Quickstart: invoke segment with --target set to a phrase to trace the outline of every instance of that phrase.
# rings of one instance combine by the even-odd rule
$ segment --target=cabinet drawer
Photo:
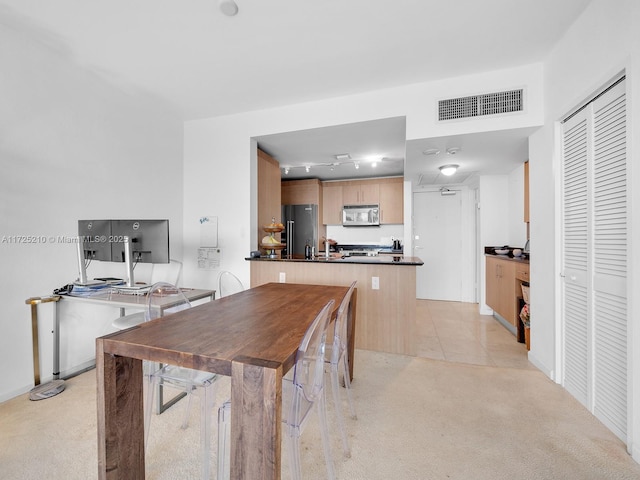
[[[516,271],[515,273],[516,279],[527,282],[529,282],[529,265],[519,265],[516,267]]]

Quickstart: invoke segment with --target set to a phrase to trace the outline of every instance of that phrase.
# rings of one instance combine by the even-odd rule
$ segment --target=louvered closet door
[[[594,173],[593,200],[594,209],[593,220],[593,264],[594,362],[593,413],[622,439],[626,442],[627,422],[627,259],[627,187],[626,164],[626,122],[624,81],[600,97],[593,103],[593,135]]]
[[[588,408],[623,441],[627,442],[627,401],[628,395],[626,266],[627,236],[626,112],[624,80],[600,96],[580,112],[564,123],[563,138],[563,264],[564,281],[563,302],[563,382],[566,389]]]
[[[564,343],[563,347],[564,383],[565,388],[584,405],[588,406],[590,402],[589,389],[589,378],[591,374],[589,359],[591,355],[591,318],[588,303],[590,286],[589,237],[588,233],[590,212],[588,186],[588,154],[590,150],[589,124],[587,113],[583,110],[564,124],[563,150],[563,270],[565,279],[563,297],[563,335]]]

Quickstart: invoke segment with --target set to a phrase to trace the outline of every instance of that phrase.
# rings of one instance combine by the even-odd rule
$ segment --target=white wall
[[[480,210],[478,230],[481,250],[486,246],[501,246],[509,244],[509,177],[505,175],[482,175],[479,179],[479,196]],[[484,256],[484,249],[479,254],[479,309],[481,314],[493,314],[492,309],[485,304],[486,292],[485,278],[486,266]]]
[[[556,378],[561,357],[557,342],[558,324],[557,297],[560,287],[558,261],[559,229],[558,220],[559,138],[555,131],[556,123],[567,113],[624,68],[627,72],[628,110],[631,122],[628,126],[629,147],[627,160],[630,178],[630,224],[629,299],[637,293],[640,268],[640,260],[633,247],[640,224],[640,199],[632,185],[640,185],[639,153],[635,145],[640,145],[640,131],[635,125],[640,117],[640,38],[636,28],[640,23],[640,2],[633,0],[594,0],[568,31],[545,62],[545,126],[530,137],[530,169],[531,193],[530,202],[532,253],[531,274],[531,299],[535,325],[532,329],[530,359],[551,377]],[[638,306],[631,300],[629,307],[631,364],[632,373],[629,377],[631,383],[632,399],[630,407],[631,439],[629,446],[636,461],[640,461],[640,354],[640,328],[638,324]]]
[[[336,240],[339,244],[361,244],[392,245],[394,239],[399,239],[404,246],[404,225],[398,224],[396,225],[382,225],[378,227],[345,227],[337,225],[331,225],[327,226],[327,237]]]
[[[182,124],[154,99],[142,97],[134,91],[123,92],[100,80],[68,55],[65,45],[20,23],[18,19],[0,17],[0,105],[0,159],[3,173],[0,177],[0,264],[4,273],[0,277],[2,312],[0,319],[0,401],[29,390],[33,385],[30,309],[24,302],[29,297],[50,294],[52,290],[77,278],[75,245],[58,241],[57,236],[74,236],[77,231],[77,220],[91,218],[170,218],[172,254],[179,256],[182,251]],[[107,332],[114,312],[94,312],[90,314],[71,313],[62,319],[63,347],[61,353],[63,371],[94,356],[95,337]],[[42,366],[41,371],[44,381],[52,376],[50,325],[53,311],[47,306],[41,309]],[[12,243],[11,237],[19,235],[43,236],[44,242],[34,244]],[[87,272],[93,277],[105,270],[96,262]]]
[[[524,159],[523,163],[508,175],[508,226],[509,230],[508,237],[508,245],[516,247],[524,247],[526,240],[526,224],[524,221]]]
[[[243,259],[257,246],[252,243],[257,236],[254,218],[257,207],[255,203],[255,169],[251,138],[264,135],[400,116],[407,118],[407,139],[412,139],[514,128],[537,126],[542,123],[542,65],[535,64],[516,68],[428,83],[408,85],[403,87],[247,113],[187,122],[185,126],[185,240],[185,282],[198,287],[214,286],[217,271],[199,270],[195,261],[197,248],[198,218],[205,214],[219,216],[219,236],[223,255],[220,268],[234,271],[248,285],[250,265]],[[437,100],[444,98],[506,89],[524,86],[528,100],[526,112],[505,117],[463,120],[439,125],[437,121]],[[404,237],[411,222],[411,209],[405,209]]]

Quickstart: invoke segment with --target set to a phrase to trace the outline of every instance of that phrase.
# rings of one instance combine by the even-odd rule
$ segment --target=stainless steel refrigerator
[[[318,205],[312,204],[306,204],[302,205],[282,205],[282,219],[285,229],[281,234],[281,241],[287,245],[282,254],[294,258],[304,258],[305,252],[305,245],[314,246],[318,244]]]

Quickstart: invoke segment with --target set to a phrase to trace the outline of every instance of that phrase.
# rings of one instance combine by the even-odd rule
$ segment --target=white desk
[[[32,307],[32,331],[34,366],[34,385],[40,385],[38,332],[37,317],[37,305],[41,303],[56,302],[53,325],[53,380],[58,380],[60,376],[60,357],[59,353],[60,343],[60,305],[64,302],[84,304],[92,304],[110,307],[118,307],[122,316],[126,308],[143,310],[147,308],[147,295],[123,294],[113,293],[109,288],[104,291],[90,296],[54,295],[43,297],[31,297],[24,302]],[[215,290],[209,290],[185,288],[180,288],[190,302],[209,298],[210,302],[215,299]],[[159,309],[160,316],[176,303],[168,297],[153,296],[153,306]],[[158,409],[160,413],[177,401],[181,396],[176,397],[169,402],[163,403],[161,389],[158,398]],[[81,372],[66,377],[69,378]]]
[[[148,294],[129,294],[115,293],[111,288],[105,288],[105,292],[86,296],[61,295],[60,299],[64,302],[78,302],[84,304],[93,304],[101,306],[120,308],[120,316],[125,315],[125,309],[147,310]],[[210,302],[215,299],[215,290],[209,290],[186,288],[180,288],[189,301],[193,302],[208,298]],[[151,307],[159,309],[159,317],[163,316],[164,312],[176,304],[175,297],[157,296],[153,295]],[[156,397],[157,401],[156,406],[159,415],[186,395],[182,393],[177,395],[165,403],[163,397],[163,389],[159,388]],[[54,379],[59,379],[59,345],[60,339],[58,322],[55,322],[54,329]],[[56,319],[60,318],[59,311],[61,302],[56,302]]]

